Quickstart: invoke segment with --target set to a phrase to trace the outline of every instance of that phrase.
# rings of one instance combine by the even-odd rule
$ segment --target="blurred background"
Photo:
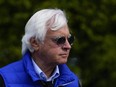
[[[41,9],[48,8],[59,8],[65,11],[68,21],[68,23],[72,33],[75,35],[75,41],[70,54],[68,65],[73,72],[79,76],[77,77],[79,77],[83,87],[115,87],[116,85],[116,33],[116,0],[0,0],[0,67],[2,67],[10,63],[21,59],[22,54],[21,53],[21,39],[24,33],[24,28],[26,23],[31,16],[37,11]]]

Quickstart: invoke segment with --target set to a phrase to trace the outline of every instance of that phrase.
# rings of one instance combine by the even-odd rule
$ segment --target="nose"
[[[63,44],[63,49],[68,50],[72,49],[71,48],[71,46],[67,39],[66,40],[66,41],[64,45]]]

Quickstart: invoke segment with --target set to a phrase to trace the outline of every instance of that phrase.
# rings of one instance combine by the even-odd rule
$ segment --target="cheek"
[[[58,57],[58,56],[60,52],[60,48],[47,45],[43,45],[45,46],[42,46],[40,50],[41,52],[40,51],[41,55],[42,56],[46,58],[49,59],[49,58],[54,59],[57,57]]]
[[[59,49],[51,48],[49,49],[48,50],[46,53],[49,58],[54,59],[57,57],[58,57],[60,50]]]
[[[61,51],[61,48],[49,48],[49,49],[45,47],[44,46],[41,52],[42,59],[47,63],[61,64],[68,62],[67,61],[67,57],[62,56],[60,55]]]

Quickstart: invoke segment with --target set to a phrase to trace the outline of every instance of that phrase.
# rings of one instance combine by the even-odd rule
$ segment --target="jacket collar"
[[[62,64],[60,65],[59,66],[60,75],[56,81],[56,84],[55,85],[63,86],[63,84],[69,84],[75,80],[74,76],[75,77],[74,75],[67,66],[66,64]]]
[[[23,59],[23,63],[26,71],[31,77],[33,81],[37,81],[41,79],[39,78],[38,77],[38,76],[35,71],[32,63],[31,57],[31,53],[28,51],[24,54]]]

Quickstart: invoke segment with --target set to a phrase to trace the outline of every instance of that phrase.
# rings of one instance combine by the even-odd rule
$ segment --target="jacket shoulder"
[[[10,72],[14,72],[12,71],[20,69],[23,65],[21,60],[16,62],[15,62],[7,65],[1,68],[0,69],[0,73],[5,73],[6,71],[6,73]]]
[[[0,74],[5,82],[11,83],[12,82],[16,82],[18,80],[17,78],[20,78],[18,79],[22,78],[21,76],[25,75],[24,74],[24,70],[23,65],[21,60],[16,62],[15,62],[5,66],[0,69]],[[21,77],[19,77],[19,76],[20,76]],[[10,78],[12,79],[9,79]]]

